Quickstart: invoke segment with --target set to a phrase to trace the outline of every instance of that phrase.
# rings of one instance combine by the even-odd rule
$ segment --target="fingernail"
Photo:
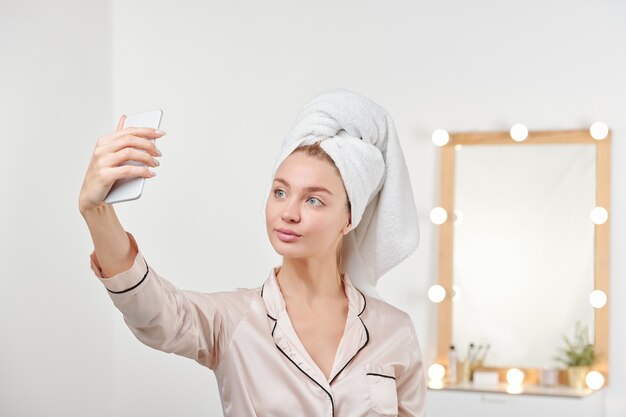
[[[155,146],[155,151],[158,156],[162,156],[162,155],[161,151],[157,148]]]
[[[149,171],[148,169],[150,175],[152,176],[156,176],[157,174],[156,172],[149,169]]]
[[[155,134],[160,135],[166,134],[166,132],[159,130],[155,130]]]
[[[153,160],[156,166],[159,166],[160,164],[160,163],[157,159],[153,158]]]

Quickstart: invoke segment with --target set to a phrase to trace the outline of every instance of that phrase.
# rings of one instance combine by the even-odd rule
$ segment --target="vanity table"
[[[475,386],[471,383],[461,383],[451,384],[445,383],[439,388],[429,387],[426,402],[426,417],[551,417],[556,416],[579,417],[604,417],[604,389],[597,390],[585,389],[579,390],[565,386],[545,387],[531,384],[521,386],[518,394],[510,394],[507,390],[508,384],[487,387],[481,386]]]

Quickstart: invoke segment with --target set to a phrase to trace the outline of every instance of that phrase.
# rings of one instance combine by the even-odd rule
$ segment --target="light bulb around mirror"
[[[447,212],[444,208],[440,207],[436,207],[431,210],[430,215],[430,219],[433,224],[440,225],[446,222],[448,216]]]
[[[438,363],[434,363],[429,367],[428,372],[429,379],[434,382],[441,382],[443,379],[445,375],[445,367],[442,365]]]
[[[592,306],[597,309],[601,308],[605,306],[607,302],[607,296],[604,291],[600,290],[596,290],[592,291],[589,297],[589,301]]]
[[[444,129],[438,128],[440,129],[435,129],[432,134],[431,137],[432,142],[437,146],[441,147],[446,145],[449,141],[449,136],[448,132]]]
[[[522,387],[521,385],[507,385],[506,390],[507,393],[512,394],[520,394],[523,392]]]
[[[508,370],[506,376],[507,383],[513,386],[517,386],[521,385],[524,379],[524,372],[516,368],[512,368]]]
[[[438,390],[443,388],[443,381],[430,381],[429,379],[428,384],[428,386],[429,388]]]
[[[446,295],[446,291],[444,287],[440,285],[436,284],[436,285],[431,286],[428,291],[428,298],[434,303],[438,303],[442,302],[445,298]]]
[[[585,380],[587,385],[590,389],[595,390],[600,389],[604,384],[604,377],[601,372],[595,371],[591,371],[587,373]]]
[[[590,133],[593,138],[597,140],[601,140],[606,138],[608,136],[608,132],[609,130],[607,124],[603,122],[599,121],[596,122],[591,125],[590,129]]]
[[[519,123],[512,126],[509,133],[512,139],[519,142],[524,141],[528,136],[528,130],[526,126],[523,124]]]
[[[601,207],[596,207],[590,211],[590,217],[593,223],[599,225],[604,224],[608,219],[608,212],[605,208]]]

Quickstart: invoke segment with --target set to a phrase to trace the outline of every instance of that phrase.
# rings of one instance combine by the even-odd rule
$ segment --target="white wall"
[[[111,21],[111,4],[95,1],[33,1],[1,0],[0,12],[0,272],[0,416],[112,416],[114,355],[112,340],[115,326],[109,300],[103,297],[102,286],[90,276],[88,256],[91,239],[78,210],[78,193],[96,136],[107,130],[112,122]]]
[[[156,108],[164,109],[162,128],[169,133],[157,143],[163,154],[157,177],[147,181],[142,199],[115,207],[124,226],[135,235],[148,263],[181,288],[213,291],[261,285],[271,267],[281,262],[268,242],[260,211],[269,174],[281,141],[304,102],[329,87],[343,87],[362,93],[383,105],[394,117],[413,181],[422,235],[419,251],[381,280],[381,295],[413,315],[427,362],[435,358],[435,309],[425,301],[426,290],[437,278],[437,229],[428,223],[428,213],[438,200],[438,154],[430,142],[430,131],[441,126],[451,131],[507,129],[520,120],[532,129],[582,129],[601,118],[614,130],[612,233],[613,299],[626,295],[626,263],[617,256],[625,251],[626,169],[616,163],[626,157],[625,59],[623,53],[625,5],[617,1],[438,2],[326,1],[309,2],[199,1],[175,2],[122,1],[102,2],[30,3],[5,1],[0,4],[0,118],[2,203],[0,207],[1,283],[0,415],[58,415],[168,416],[181,410],[188,416],[220,415],[219,398],[213,374],[190,360],[150,349],[136,341],[88,266],[92,243],[77,207],[78,193],[96,138],[113,130],[120,115]],[[626,414],[626,358],[626,331],[617,324],[626,313],[624,303],[611,303],[611,386],[607,400],[608,417]]]

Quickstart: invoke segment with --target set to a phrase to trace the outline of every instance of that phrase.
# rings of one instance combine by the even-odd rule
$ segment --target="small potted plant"
[[[580,389],[584,388],[585,378],[591,367],[595,363],[596,359],[595,349],[593,344],[589,342],[588,331],[588,326],[581,326],[581,322],[577,320],[574,340],[570,341],[566,336],[562,336],[566,346],[567,347],[559,349],[561,354],[553,358],[566,365],[568,374],[568,385]]]

